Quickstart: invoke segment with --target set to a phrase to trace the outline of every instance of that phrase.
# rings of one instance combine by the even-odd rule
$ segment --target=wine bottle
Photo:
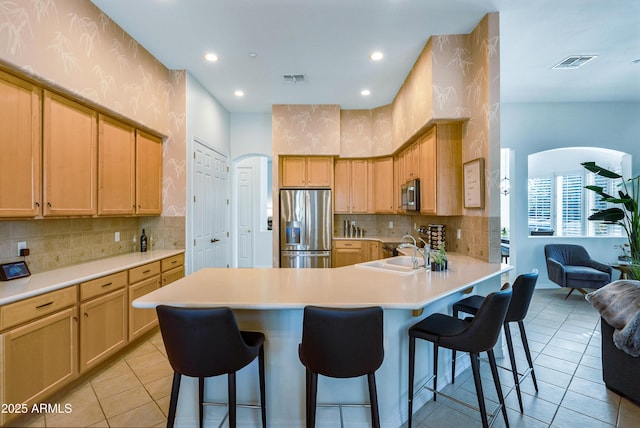
[[[145,231],[146,230],[142,229],[142,233],[140,239],[140,251],[142,252],[146,252],[147,250],[147,236],[145,235]]]

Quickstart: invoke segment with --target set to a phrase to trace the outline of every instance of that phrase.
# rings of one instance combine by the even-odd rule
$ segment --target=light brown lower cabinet
[[[37,296],[0,306],[0,403],[23,405],[29,410],[34,403],[44,402],[63,386],[115,354],[130,342],[157,326],[156,310],[131,308],[133,300],[184,276],[184,254],[174,256],[71,286]],[[6,413],[0,412],[0,427],[21,415],[21,407]]]
[[[133,301],[139,297],[143,296],[161,287],[161,281],[160,274],[150,278],[129,286],[129,300],[128,304],[129,308],[129,339],[134,340],[157,325],[157,318],[156,311],[152,309],[138,309],[131,306]]]
[[[39,402],[78,376],[78,362],[77,358],[78,328],[77,306],[73,306],[39,319],[9,330],[0,335],[0,377],[1,381],[0,400],[5,405],[19,405],[26,404],[29,412],[33,404]],[[0,426],[3,426],[10,420],[22,414],[14,411],[13,413],[0,413]]]
[[[110,293],[87,301],[80,305],[80,371],[84,372],[107,358],[127,344],[127,323],[128,317],[127,308],[128,304],[127,291],[124,287]]]

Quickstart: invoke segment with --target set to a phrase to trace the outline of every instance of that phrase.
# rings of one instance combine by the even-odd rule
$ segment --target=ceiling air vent
[[[303,83],[307,81],[306,76],[303,74],[283,74],[282,77],[285,83],[294,83],[292,84],[299,83]]]
[[[575,56],[570,56],[560,62],[551,68],[555,69],[576,69],[598,57],[595,55],[573,55]]]

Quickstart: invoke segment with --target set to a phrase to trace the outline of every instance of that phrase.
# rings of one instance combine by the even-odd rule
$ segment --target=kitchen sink
[[[354,266],[357,268],[368,269],[390,273],[398,275],[412,275],[423,269],[413,270],[412,256],[398,256],[390,258],[359,263]],[[424,266],[423,260],[420,256],[418,260],[420,267]]]

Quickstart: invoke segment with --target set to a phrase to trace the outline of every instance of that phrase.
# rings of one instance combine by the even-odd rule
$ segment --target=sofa
[[[630,280],[618,280],[586,295],[586,299],[598,310],[601,316],[602,364],[603,380],[607,388],[623,396],[640,405],[640,281]]]

